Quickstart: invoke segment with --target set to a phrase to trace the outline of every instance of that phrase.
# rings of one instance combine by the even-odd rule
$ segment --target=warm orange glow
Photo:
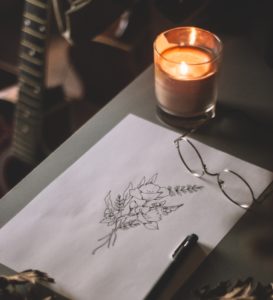
[[[190,45],[194,45],[196,40],[196,29],[195,28],[191,28],[191,31],[189,37],[189,43]]]
[[[179,71],[182,76],[185,76],[188,72],[189,69],[187,64],[184,62],[182,62],[179,66]]]
[[[195,27],[179,27],[168,30],[158,35],[154,43],[154,64],[155,86],[155,92],[158,102],[158,106],[166,115],[178,117],[175,121],[176,125],[184,125],[188,126],[195,125],[195,119],[198,125],[203,116],[209,117],[213,117],[214,113],[215,104],[217,97],[217,86],[216,79],[218,74],[218,70],[221,60],[222,43],[218,38],[208,31]],[[173,120],[171,116],[166,122]],[[189,125],[186,120],[190,120]]]
[[[211,58],[210,54],[203,49],[191,46],[186,46],[184,47],[175,47],[168,49],[162,53],[162,56],[159,62],[161,69],[174,78],[179,79],[185,80],[189,80],[201,78],[206,76],[212,71],[213,67],[212,63],[210,62]]]

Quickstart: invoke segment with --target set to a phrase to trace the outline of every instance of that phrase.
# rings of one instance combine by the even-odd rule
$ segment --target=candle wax
[[[209,52],[197,47],[189,46],[184,46],[182,47],[173,47],[166,50],[161,54],[161,58],[159,63],[163,71],[164,71],[175,78],[187,80],[188,79],[196,79],[204,76],[208,74],[211,69],[211,65],[210,61],[212,58]]]
[[[159,105],[164,111],[174,115],[186,117],[192,117],[200,115],[207,111],[211,110],[215,105],[217,89],[216,88],[216,66],[213,61],[213,57],[211,53],[202,48],[190,46],[178,46],[166,49],[159,55],[155,56],[155,89]]]

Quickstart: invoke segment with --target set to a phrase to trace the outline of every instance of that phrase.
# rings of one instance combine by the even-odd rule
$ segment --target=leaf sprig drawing
[[[144,176],[135,188],[131,182],[122,194],[118,194],[116,198],[112,200],[111,190],[109,191],[104,200],[106,206],[102,220],[99,222],[111,227],[111,231],[106,235],[102,237],[98,240],[99,246],[94,249],[92,253],[95,254],[100,249],[104,247],[110,248],[115,245],[117,238],[117,232],[120,230],[126,230],[140,226],[150,230],[159,230],[159,221],[161,221],[163,217],[172,213],[184,205],[183,203],[172,205],[170,205],[168,200],[172,197],[177,196],[181,196],[187,193],[194,193],[200,191],[204,186],[190,185],[170,187],[172,186],[165,187],[159,186],[156,182],[158,174],[154,174],[151,178],[147,179]]]
[[[198,191],[202,189],[203,187],[204,186],[192,185],[188,185],[178,186],[178,185],[174,187],[168,186],[168,191],[169,189],[170,196],[174,196],[178,195],[182,196],[180,195],[188,193],[193,193]]]

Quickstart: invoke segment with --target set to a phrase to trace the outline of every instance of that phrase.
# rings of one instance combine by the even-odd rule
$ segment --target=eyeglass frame
[[[181,161],[189,172],[194,176],[199,178],[207,174],[207,175],[217,177],[217,182],[223,194],[234,204],[244,209],[248,210],[253,203],[257,201],[257,200],[254,195],[254,191],[253,190],[247,181],[239,174],[229,169],[225,169],[220,172],[214,173],[209,172],[205,163],[200,153],[194,144],[184,135],[183,135],[174,140],[175,144]],[[241,204],[236,201],[229,196],[223,188],[224,181],[220,179],[220,175],[222,172],[229,173],[230,173],[236,176],[243,181],[248,188],[251,194],[252,199],[252,203],[249,205],[245,204]],[[193,148],[200,160],[203,169],[201,174],[199,174],[191,169],[185,161],[182,155],[179,143],[182,140],[186,142]]]

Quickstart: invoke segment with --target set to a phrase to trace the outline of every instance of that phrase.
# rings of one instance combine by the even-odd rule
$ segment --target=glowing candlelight
[[[168,114],[189,118],[203,115],[210,111],[214,111],[217,93],[216,82],[216,76],[218,69],[220,59],[221,47],[221,43],[216,56],[215,51],[211,49],[212,41],[216,39],[214,35],[204,30],[192,27],[180,27],[166,32],[159,35],[156,40],[154,46],[155,80],[155,89],[159,107]],[[205,44],[199,45],[200,41]],[[218,44],[221,42],[217,39]]]
[[[186,76],[187,74],[189,69],[186,63],[184,62],[183,62],[178,66],[179,70],[179,74],[182,76]]]
[[[188,46],[180,47],[181,46],[168,49],[162,53],[161,57],[159,60],[159,64],[163,71],[164,71],[171,76],[178,79],[185,79],[183,80],[198,78],[202,77],[208,74],[212,68],[212,64],[210,63],[211,57],[209,53],[201,49],[192,46]]]
[[[190,30],[189,41],[189,45],[194,45],[196,41],[196,30],[195,28],[191,28]]]

